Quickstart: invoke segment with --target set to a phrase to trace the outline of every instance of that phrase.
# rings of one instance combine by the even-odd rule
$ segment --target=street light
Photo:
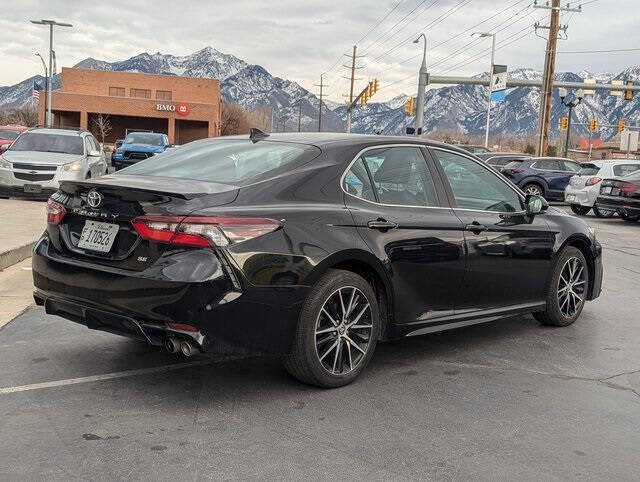
[[[52,80],[52,76],[53,72],[52,68],[53,60],[53,26],[64,27],[72,27],[72,24],[42,19],[44,20],[31,20],[31,23],[41,25],[49,25],[49,72],[51,75],[47,76],[47,116],[46,123],[47,127],[51,127],[52,123],[51,102]]]
[[[559,94],[560,98],[563,105],[569,108],[567,128],[563,157],[567,158],[570,141],[571,122],[572,116],[572,110],[580,104],[584,96],[584,92],[582,88],[578,90],[575,96],[571,96],[570,100],[566,100],[569,96],[566,88],[559,88]]]
[[[494,62],[496,33],[480,32],[475,32],[470,36],[481,38],[492,37],[491,61],[489,73],[488,103],[487,110],[487,115],[485,135],[485,147],[488,148],[489,133],[490,119],[491,101],[491,97],[493,81],[493,69]]]
[[[45,113],[47,110],[47,98],[46,100],[47,92],[48,72],[45,61],[41,55],[42,54],[36,53],[35,56],[39,57],[42,63],[44,71],[45,83],[45,97],[44,95]]]
[[[419,43],[420,39],[424,39],[424,47],[422,64],[419,73],[419,79],[417,99],[417,105],[415,121],[415,131],[416,135],[421,135],[422,133],[424,122],[424,103],[425,91],[427,83],[428,74],[427,73],[426,60],[427,40],[425,35],[423,32],[419,37],[414,40],[413,43]]]

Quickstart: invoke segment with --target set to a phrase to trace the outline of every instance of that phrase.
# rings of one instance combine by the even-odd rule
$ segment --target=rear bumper
[[[149,269],[139,272],[100,267],[61,257],[50,246],[46,236],[35,246],[33,260],[33,272],[36,302],[44,306],[47,313],[54,314],[95,329],[144,340],[155,345],[162,344],[170,332],[169,323],[187,323],[197,328],[200,350],[209,352],[242,353],[251,352],[288,353],[295,333],[300,307],[307,293],[307,287],[256,287],[245,282],[234,268],[230,268],[212,252],[194,257],[194,267],[183,255],[180,259],[180,269],[176,269],[177,262],[172,255],[163,256]]]
[[[599,186],[592,186],[595,188],[586,187],[581,189],[573,187],[569,184],[564,191],[564,201],[570,204],[576,204],[587,207],[593,207],[598,196]]]
[[[631,215],[636,215],[640,214],[640,200],[616,196],[603,196],[601,195],[597,197],[596,203],[598,207],[600,207],[615,210],[622,209]]]

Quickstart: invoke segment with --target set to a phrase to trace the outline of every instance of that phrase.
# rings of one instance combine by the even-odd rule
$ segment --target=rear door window
[[[533,166],[535,169],[542,170],[555,171],[564,170],[563,165],[562,167],[559,161],[552,159],[540,159],[535,162]]]
[[[504,165],[504,169],[511,169],[518,168],[521,164],[524,161],[520,160],[511,160],[506,164]]]
[[[613,166],[613,172],[616,177],[620,177],[627,176],[631,174],[640,169],[640,164],[619,164]]]
[[[581,167],[581,165],[577,163],[564,160],[566,161],[561,161],[564,167],[563,170],[576,173],[580,171]]]
[[[583,176],[590,176],[597,175],[601,168],[594,164],[582,164],[581,167],[580,172],[579,170],[578,175]]]
[[[343,180],[343,189],[349,194],[370,201],[374,202],[375,200],[374,190],[366,168],[364,162],[364,158],[359,158],[346,173]]]
[[[438,200],[435,185],[432,177],[420,148],[412,147],[391,147],[367,151],[362,157],[373,179],[377,201],[383,204],[405,206],[438,206]]]

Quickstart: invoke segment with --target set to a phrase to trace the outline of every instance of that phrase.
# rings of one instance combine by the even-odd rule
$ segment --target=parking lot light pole
[[[482,38],[487,37],[492,37],[491,60],[489,74],[488,102],[487,110],[487,114],[485,134],[485,147],[488,148],[489,135],[490,121],[491,99],[492,90],[493,82],[493,71],[495,52],[496,34],[487,32],[474,32],[471,37],[478,37]]]
[[[578,106],[581,102],[584,96],[583,90],[581,89],[578,90],[576,96],[569,100],[567,100],[567,90],[564,88],[560,88],[559,91],[560,98],[563,105],[569,108],[568,116],[567,129],[563,157],[567,158],[570,141],[571,124],[572,116],[572,112],[574,108]]]
[[[417,97],[417,102],[415,122],[415,134],[419,136],[422,134],[424,123],[424,105],[425,91],[428,80],[427,81],[428,76],[426,64],[426,57],[427,41],[426,36],[423,32],[419,37],[414,40],[413,43],[418,43],[422,37],[424,40],[423,58],[419,73],[419,81]]]
[[[41,25],[49,25],[49,75],[47,77],[47,101],[46,124],[47,127],[51,127],[52,123],[51,100],[52,83],[53,65],[53,30],[54,26],[65,27],[73,27],[70,23],[57,22],[53,20],[41,20],[31,20],[31,23]]]
[[[36,53],[35,55],[40,58],[41,61],[43,66],[45,82],[44,86],[45,92],[44,91],[45,114],[47,111],[47,98],[46,98],[48,90],[47,91],[48,76],[48,72],[45,61],[41,55],[42,54]]]

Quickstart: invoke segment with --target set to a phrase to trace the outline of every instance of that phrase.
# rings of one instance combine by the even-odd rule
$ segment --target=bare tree
[[[92,117],[93,129],[95,134],[101,139],[101,143],[104,145],[105,137],[108,136],[112,129],[110,122],[109,116],[100,113]]]
[[[38,113],[36,107],[30,105],[26,105],[20,108],[11,109],[11,110],[0,113],[0,124],[13,124],[31,127],[37,125],[38,119]]]
[[[270,107],[266,106],[262,106],[248,113],[248,120],[250,127],[254,127],[266,132],[272,131],[270,126],[271,118],[271,111]]]
[[[221,136],[249,133],[249,124],[246,111],[239,105],[230,103],[223,103],[221,111]]]

